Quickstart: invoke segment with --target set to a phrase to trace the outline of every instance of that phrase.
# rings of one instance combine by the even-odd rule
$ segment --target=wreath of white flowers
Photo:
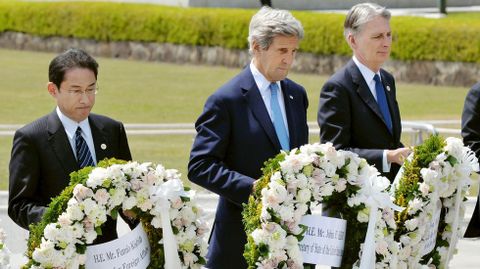
[[[180,258],[182,268],[200,268],[205,262],[205,257],[207,246],[204,237],[208,229],[205,223],[201,221],[202,210],[195,204],[193,191],[189,191],[184,188],[177,170],[166,169],[161,165],[132,162],[109,165],[112,161],[103,167],[87,168],[88,177],[84,183],[72,185],[73,191],[66,208],[58,217],[56,221],[45,225],[40,245],[36,246],[29,258],[28,268],[78,268],[86,263],[85,249],[87,244],[91,244],[106,221],[108,215],[115,217],[120,210],[132,210],[142,222],[149,236],[147,228],[161,238],[162,230],[160,213],[161,207],[168,203],[170,221],[173,232],[178,245],[178,254]],[[163,254],[163,241],[151,242],[152,256],[149,268],[163,268],[163,264],[159,264],[159,259],[163,259],[162,255],[154,255],[154,249],[159,249]]]
[[[5,269],[9,269],[10,267],[10,252],[8,248],[6,247],[5,243],[6,235],[3,229],[4,228],[0,228],[0,268]]]
[[[434,150],[440,152],[424,167],[419,166],[419,161],[413,162],[414,159],[423,153],[416,150],[407,162],[405,167],[418,166],[410,168],[420,172],[420,179],[412,179],[407,175],[404,179],[402,170],[397,177],[395,184],[411,184],[409,188],[404,188],[401,192],[397,186],[396,191],[397,200],[403,200],[406,205],[405,211],[395,217],[400,226],[397,235],[399,241],[397,265],[398,269],[409,268],[427,268],[434,266],[434,268],[446,268],[455,251],[458,240],[462,235],[460,222],[464,213],[466,195],[471,183],[470,177],[473,172],[479,170],[478,160],[470,149],[464,146],[461,139],[450,137],[443,141],[440,137],[433,136],[424,143],[428,152]],[[426,243],[427,233],[437,232],[433,246],[432,241]],[[425,245],[431,243],[430,247]]]
[[[380,177],[376,169],[355,154],[347,151],[337,151],[330,143],[306,145],[287,153],[283,152],[268,162],[263,170],[264,174],[244,210],[244,221],[248,239],[245,249],[244,255],[250,268],[303,268],[303,263],[298,244],[306,230],[300,224],[301,219],[309,209],[320,203],[325,207],[335,209],[347,222],[347,232],[341,268],[396,268],[400,269],[415,268],[445,268],[453,254],[461,231],[459,220],[463,215],[465,195],[470,185],[470,176],[473,171],[478,171],[478,162],[472,151],[463,145],[462,140],[455,138],[448,138],[442,143],[437,136],[433,136],[414,151],[433,155],[434,159],[425,167],[417,167],[421,178],[412,188],[407,181],[396,181],[396,190],[391,190],[397,198],[399,189],[404,188],[403,198],[396,200],[406,207],[401,209],[392,203],[393,198],[387,193],[391,185],[386,178]],[[430,246],[431,252],[425,254],[427,233],[430,232],[435,210],[442,210],[439,222],[438,234],[432,234],[435,246]],[[438,150],[431,144],[441,144]],[[399,217],[407,215],[406,220]]]
[[[264,175],[255,188],[259,188],[250,199],[244,210],[244,221],[248,239],[245,249],[244,255],[250,268],[303,268],[303,260],[298,244],[306,230],[300,224],[301,219],[309,209],[321,203],[326,207],[342,213],[348,222],[346,240],[356,241],[345,244],[349,246],[343,251],[356,250],[355,255],[343,255],[342,268],[349,268],[361,266],[358,260],[361,243],[365,237],[368,222],[373,228],[375,241],[380,241],[389,236],[393,241],[393,236],[383,233],[384,229],[396,229],[393,210],[389,207],[393,204],[387,191],[391,184],[385,177],[381,177],[375,168],[367,164],[366,160],[351,152],[335,150],[331,143],[323,144],[317,144],[303,146],[288,153],[283,152],[274,159],[270,160],[263,170]],[[371,262],[375,262],[375,245],[373,245],[373,252],[369,253]],[[388,247],[377,251],[383,251],[388,252]],[[352,233],[361,234],[360,239]]]

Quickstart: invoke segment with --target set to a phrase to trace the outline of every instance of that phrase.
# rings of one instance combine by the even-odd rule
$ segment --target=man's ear
[[[50,95],[54,97],[56,97],[58,89],[56,85],[52,82],[48,82],[47,85],[47,89]]]
[[[353,34],[349,33],[347,37],[347,41],[350,46],[352,49],[356,47],[356,38]]]
[[[253,52],[255,53],[260,51],[261,49],[260,45],[254,40],[252,43]]]

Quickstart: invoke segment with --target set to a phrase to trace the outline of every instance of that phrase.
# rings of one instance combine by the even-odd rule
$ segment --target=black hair
[[[81,49],[72,48],[57,56],[50,62],[49,69],[49,81],[52,82],[59,88],[61,83],[64,79],[65,73],[69,70],[75,68],[85,68],[91,70],[94,74],[96,79],[98,72],[98,64],[95,59],[83,50]]]

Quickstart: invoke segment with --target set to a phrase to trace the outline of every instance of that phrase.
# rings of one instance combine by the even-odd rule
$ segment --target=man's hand
[[[396,163],[400,165],[402,165],[404,161],[409,155],[412,151],[410,148],[397,148],[399,149],[391,150],[387,150],[387,161],[390,163]]]
[[[124,216],[128,218],[129,221],[134,221],[136,218],[137,217],[135,212],[131,210],[123,210],[123,212],[122,212]]]

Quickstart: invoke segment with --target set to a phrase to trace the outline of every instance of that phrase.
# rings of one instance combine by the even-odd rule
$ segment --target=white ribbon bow
[[[162,227],[164,249],[165,263],[165,269],[177,269],[181,268],[181,264],[180,259],[178,255],[178,247],[176,239],[173,233],[170,221],[169,209],[170,209],[170,200],[176,197],[181,196],[185,196],[186,194],[180,181],[175,179],[176,180],[170,180],[157,187],[151,196],[158,206],[159,205]]]
[[[404,210],[404,208],[396,205],[392,202],[390,195],[385,190],[390,184],[388,180],[384,177],[375,176],[368,177],[365,181],[365,183],[360,191],[360,195],[366,198],[365,204],[370,210],[368,226],[359,267],[361,269],[370,269],[375,268],[376,257],[375,252],[376,248],[375,239],[375,228],[378,217],[378,208],[392,208],[393,210],[400,211]]]

